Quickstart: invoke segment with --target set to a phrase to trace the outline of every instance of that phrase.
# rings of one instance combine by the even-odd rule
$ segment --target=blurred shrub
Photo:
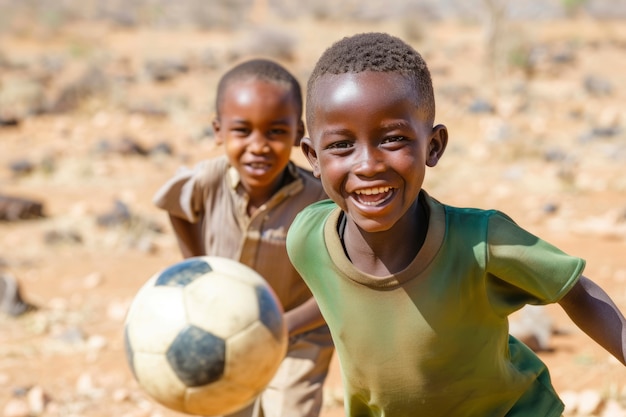
[[[59,29],[65,24],[81,20],[100,21],[121,27],[145,26],[160,27],[176,27],[187,26],[202,29],[238,27],[246,21],[242,18],[251,7],[253,0],[222,0],[218,1],[194,0],[129,0],[0,0],[0,31],[19,33],[31,31],[35,28],[51,31]],[[38,24],[33,26],[33,21]]]
[[[254,29],[250,31],[242,42],[231,51],[228,58],[231,62],[247,56],[259,56],[269,58],[273,58],[282,61],[290,61],[294,59],[297,44],[297,40],[294,34],[290,32],[266,27]]]

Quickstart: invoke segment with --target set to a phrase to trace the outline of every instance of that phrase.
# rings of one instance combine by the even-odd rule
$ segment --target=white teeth
[[[263,168],[267,166],[266,164],[260,163],[252,163],[249,165],[253,168]]]
[[[388,192],[389,191],[391,187],[380,187],[378,188],[372,188],[357,190],[354,192],[358,195],[364,194],[365,195],[374,195]]]

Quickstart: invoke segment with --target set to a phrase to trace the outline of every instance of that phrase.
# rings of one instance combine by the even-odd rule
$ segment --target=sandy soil
[[[0,92],[11,83],[39,77],[41,57],[64,58],[64,63],[47,84],[43,94],[51,99],[86,68],[85,62],[97,62],[107,77],[130,78],[96,94],[89,94],[71,111],[22,118],[18,127],[0,127],[0,192],[45,202],[45,219],[0,223],[0,267],[20,280],[26,298],[40,306],[40,311],[18,318],[0,317],[0,412],[17,417],[23,401],[30,401],[30,415],[59,416],[177,416],[154,403],[141,392],[126,366],[121,333],[125,312],[137,289],[150,275],[180,258],[165,216],[150,204],[152,194],[178,167],[221,152],[203,132],[209,125],[215,80],[228,64],[226,53],[243,45],[251,33],[179,31],[116,30],[93,24],[71,26],[51,36],[40,32],[1,36],[0,49],[13,66],[0,66]],[[490,43],[484,29],[467,23],[426,24],[414,43],[430,64],[436,88],[439,122],[448,125],[451,143],[440,165],[429,171],[425,188],[434,196],[450,204],[502,209],[525,227],[568,252],[588,260],[586,274],[600,284],[626,312],[626,181],[623,174],[626,161],[625,110],[626,88],[626,23],[598,22],[582,18],[560,22],[511,25]],[[626,370],[573,325],[556,305],[547,309],[559,332],[550,340],[550,350],[539,354],[551,369],[555,387],[560,393],[594,391],[607,404],[626,404]],[[318,55],[333,41],[356,31],[383,30],[403,37],[406,33],[392,22],[364,25],[306,21],[281,22],[281,28],[296,39],[295,58],[286,63],[303,81]],[[148,78],[142,64],[152,58],[181,60],[190,66],[167,82],[157,83]],[[342,416],[340,383],[336,362],[327,385],[327,404],[322,417]],[[128,222],[115,226],[100,226],[97,219],[113,210],[119,200],[131,210]],[[172,153],[138,154],[121,145],[128,138],[149,151],[162,142],[171,145]],[[216,68],[203,67],[197,58],[209,48],[217,58]],[[27,161],[34,167],[27,174],[10,168],[15,161]],[[160,116],[145,109],[162,109]],[[302,163],[297,149],[293,158]]]

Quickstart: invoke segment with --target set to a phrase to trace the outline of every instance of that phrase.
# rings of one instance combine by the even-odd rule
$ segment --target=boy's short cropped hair
[[[325,75],[335,75],[368,71],[383,72],[396,72],[406,77],[414,85],[418,108],[422,107],[428,120],[433,121],[435,112],[435,100],[430,72],[425,61],[416,50],[401,39],[385,33],[370,32],[358,34],[339,40],[326,50],[319,59],[310,76],[307,85],[307,103],[312,101],[312,93],[319,78]],[[307,123],[311,124],[313,120],[312,106],[307,107]]]
[[[228,70],[221,78],[217,86],[216,103],[216,111],[218,118],[220,114],[220,107],[226,88],[234,81],[241,81],[247,79],[251,79],[265,81],[279,84],[283,84],[289,88],[293,95],[294,103],[297,106],[298,116],[302,117],[303,102],[300,84],[290,71],[275,61],[260,58],[258,59],[252,59],[241,63]]]

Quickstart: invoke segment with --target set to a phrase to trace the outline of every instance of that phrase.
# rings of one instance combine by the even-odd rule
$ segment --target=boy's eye
[[[340,142],[335,142],[328,145],[327,148],[328,149],[347,149],[351,147],[352,145],[350,142],[346,141],[338,141]]]
[[[233,129],[232,127],[232,132],[235,133],[239,135],[245,135],[249,134],[250,131],[251,130],[245,127],[234,127]]]
[[[270,134],[273,135],[284,135],[288,133],[287,129],[281,128],[274,128],[270,130]]]
[[[382,143],[384,143],[399,142],[405,140],[406,138],[402,136],[390,136],[392,137],[388,137],[382,140]]]

